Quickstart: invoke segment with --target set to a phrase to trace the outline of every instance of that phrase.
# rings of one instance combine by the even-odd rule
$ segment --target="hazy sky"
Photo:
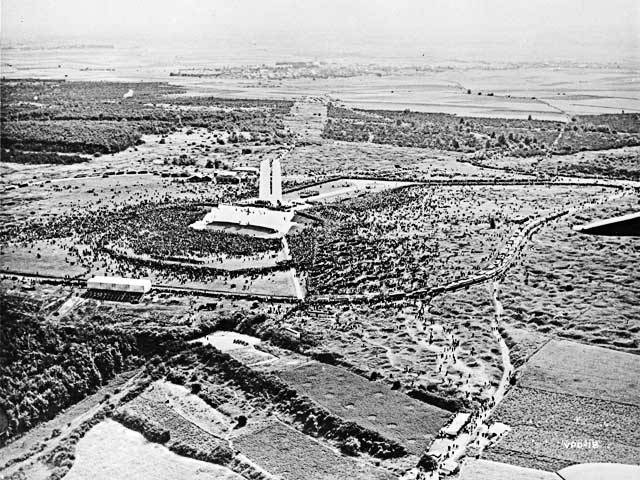
[[[333,0],[0,0],[2,36],[6,40],[17,40],[37,36],[69,36],[84,38],[127,39],[162,38],[166,39],[215,38],[239,38],[260,41],[304,42],[310,39],[323,39],[336,43],[373,38],[389,43],[410,42],[492,42],[497,45],[519,42],[532,50],[538,46],[552,51],[555,45],[573,44],[578,48],[600,43],[614,49],[611,53],[637,57],[640,46],[640,0]]]

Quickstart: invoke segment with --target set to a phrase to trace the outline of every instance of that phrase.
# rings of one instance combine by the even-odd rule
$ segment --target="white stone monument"
[[[272,163],[272,183],[271,200],[273,204],[282,203],[282,194],[281,173],[281,169],[280,160],[276,158]]]
[[[269,201],[271,192],[270,191],[270,167],[268,158],[261,161],[260,167],[259,188],[259,200],[264,201]]]
[[[271,162],[267,159],[261,161],[260,167],[259,190],[259,200],[271,203],[275,205],[283,202],[282,195],[281,170],[280,160],[276,159]]]

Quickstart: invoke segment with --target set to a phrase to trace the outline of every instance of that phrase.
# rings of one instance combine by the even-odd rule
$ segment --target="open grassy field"
[[[147,270],[148,275],[152,282],[172,287],[183,287],[217,291],[229,294],[246,294],[269,295],[296,298],[295,282],[291,270],[276,271],[263,274],[247,275],[235,275],[231,278],[224,276],[209,276],[198,279],[181,278],[166,272]]]
[[[397,441],[413,453],[418,454],[424,450],[450,415],[450,413],[410,398],[401,393],[390,390],[388,386],[369,381],[344,369],[318,363],[313,363],[281,372],[279,376],[289,384],[347,421],[353,421],[367,428],[377,431],[386,437]]]
[[[480,459],[468,459],[462,464],[460,474],[458,478],[461,480],[510,480],[514,479],[523,480],[558,480],[558,476],[554,473],[546,471],[533,469]]]
[[[214,478],[222,480],[239,480],[243,477],[222,466],[177,455],[164,446],[149,442],[139,433],[131,430],[112,420],[106,420],[92,428],[79,442],[73,467],[64,478],[71,480],[83,480],[89,478],[98,480],[137,479],[160,480],[173,480],[179,478],[196,480]]]
[[[431,177],[480,176],[488,171],[459,161],[460,154],[435,150],[364,143],[351,143],[340,141],[325,141],[318,145],[305,145],[297,147],[292,153],[283,159],[283,173],[293,181],[331,175],[370,175],[390,179],[399,178],[409,180],[427,179]],[[502,174],[493,170],[492,176]]]
[[[86,268],[77,262],[68,251],[69,243],[52,244],[45,240],[39,240],[24,246],[12,244],[4,245],[0,253],[0,268],[5,271],[57,276],[84,277],[87,273]]]
[[[3,211],[3,217],[7,222],[28,219],[36,220],[62,214],[69,214],[80,209],[93,210],[108,207],[113,209],[128,205],[135,205],[146,202],[190,201],[208,203],[214,203],[224,198],[233,198],[244,190],[220,185],[189,183],[146,173],[148,174],[115,175],[104,178],[100,176],[54,180],[49,183],[39,183],[2,193],[6,207]]]
[[[524,253],[521,265],[510,272],[502,287],[506,323],[520,328],[533,329],[540,333],[602,346],[631,353],[640,353],[640,288],[640,273],[636,267],[638,255],[638,244],[634,238],[584,235],[571,230],[572,226],[637,211],[638,207],[638,195],[631,195],[560,220],[536,233]]]
[[[577,463],[594,462],[635,463],[640,453],[638,430],[640,407],[637,379],[640,374],[640,361],[638,356],[566,341],[551,341],[530,358],[518,375],[517,386],[511,390],[494,414],[494,420],[508,424],[512,428],[499,443],[489,448],[483,455],[487,459],[551,471]]]
[[[565,468],[557,473],[567,480],[596,480],[603,477],[609,476],[621,480],[633,480],[640,475],[640,465],[611,464],[601,463],[576,465]]]
[[[599,347],[584,345],[574,342],[552,340],[531,358],[523,368],[519,385],[535,389],[611,401],[640,407],[640,384],[636,381],[640,376],[640,357]],[[557,365],[562,365],[561,370]]]
[[[162,385],[153,385],[126,405],[123,411],[126,415],[130,414],[138,418],[142,418],[147,423],[170,432],[170,438],[166,444],[169,448],[174,449],[181,445],[186,445],[195,450],[222,457],[224,455],[223,450],[227,450],[227,441],[222,436],[230,420],[223,418],[218,422],[210,421],[203,430],[201,421],[197,425],[181,414],[180,410],[185,407],[178,409],[174,408],[172,400],[171,389]]]
[[[303,138],[305,142],[314,143],[319,143],[321,140],[321,136],[327,116],[327,109],[324,103],[312,101],[297,101],[291,108],[289,114],[284,121],[285,125],[295,134]]]
[[[554,157],[540,161],[536,166],[535,170],[551,173],[557,173],[561,175],[569,175],[611,178],[617,178],[638,181],[640,177],[640,166],[638,165],[639,147],[627,147],[607,151],[593,152],[584,152],[570,156]]]
[[[361,480],[389,480],[396,477],[382,469],[374,468],[359,461],[341,455],[309,437],[276,420],[271,420],[253,431],[247,431],[234,440],[234,445],[245,455],[249,457],[271,473],[289,480],[335,480],[347,478]]]

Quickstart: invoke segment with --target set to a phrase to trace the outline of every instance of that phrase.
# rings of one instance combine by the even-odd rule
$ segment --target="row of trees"
[[[5,162],[9,162],[25,164],[60,164],[64,165],[87,162],[89,158],[74,154],[64,155],[54,152],[28,152],[11,149],[3,149],[0,157],[0,161]]]
[[[171,358],[167,365],[171,372],[185,368],[192,370],[195,366],[203,370],[211,380],[220,383],[231,382],[250,396],[263,401],[273,402],[274,406],[292,417],[301,429],[309,435],[322,436],[336,441],[352,455],[357,447],[361,453],[366,453],[381,459],[402,457],[407,453],[404,447],[395,441],[387,439],[376,432],[365,428],[353,422],[348,422],[330,412],[307,397],[300,394],[277,376],[251,369],[228,355],[208,346],[195,346]],[[169,374],[170,381],[180,381],[180,375]],[[196,394],[206,391],[200,389]],[[205,395],[204,400],[209,400]]]
[[[6,122],[2,124],[2,131],[1,146],[5,149],[10,149],[32,151],[48,151],[85,153],[89,154],[98,153],[113,153],[123,150],[140,143],[142,134],[136,126],[120,122],[109,122],[105,121],[87,122],[72,120],[62,121],[24,121]]]

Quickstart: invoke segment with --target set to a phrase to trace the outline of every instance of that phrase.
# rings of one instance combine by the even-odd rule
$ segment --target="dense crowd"
[[[38,218],[24,224],[13,226],[0,232],[0,246],[4,250],[16,247],[33,248],[34,243],[39,241],[40,248],[62,249],[66,254],[66,262],[84,269],[87,273],[100,271],[112,275],[138,278],[147,277],[183,284],[190,281],[202,281],[212,277],[225,277],[230,282],[243,272],[241,267],[235,272],[209,266],[230,259],[243,259],[248,256],[265,255],[269,257],[277,256],[282,247],[280,239],[266,239],[214,230],[196,230],[190,227],[192,223],[203,218],[208,208],[197,203],[156,203],[142,202],[116,208],[76,209],[70,213],[50,220]],[[229,198],[235,198],[234,194],[229,191]]]
[[[105,245],[114,245],[126,249],[131,249],[135,254],[148,255],[155,258],[178,257],[207,257],[213,254],[223,253],[232,256],[246,256],[280,248],[280,241],[211,230],[195,230],[189,226],[195,222],[202,219],[207,212],[206,208],[184,205],[161,208],[153,207],[146,209],[138,209],[134,214],[128,215],[124,211],[122,217],[110,222],[101,241]]]
[[[412,186],[370,195],[350,201],[313,208],[310,212],[325,219],[325,225],[308,228],[292,235],[289,242],[294,262],[307,276],[307,291],[312,294],[344,294],[391,293],[428,288],[464,278],[495,264],[500,245],[527,220],[580,198],[568,190],[540,187],[516,198],[510,190],[495,188]]]

